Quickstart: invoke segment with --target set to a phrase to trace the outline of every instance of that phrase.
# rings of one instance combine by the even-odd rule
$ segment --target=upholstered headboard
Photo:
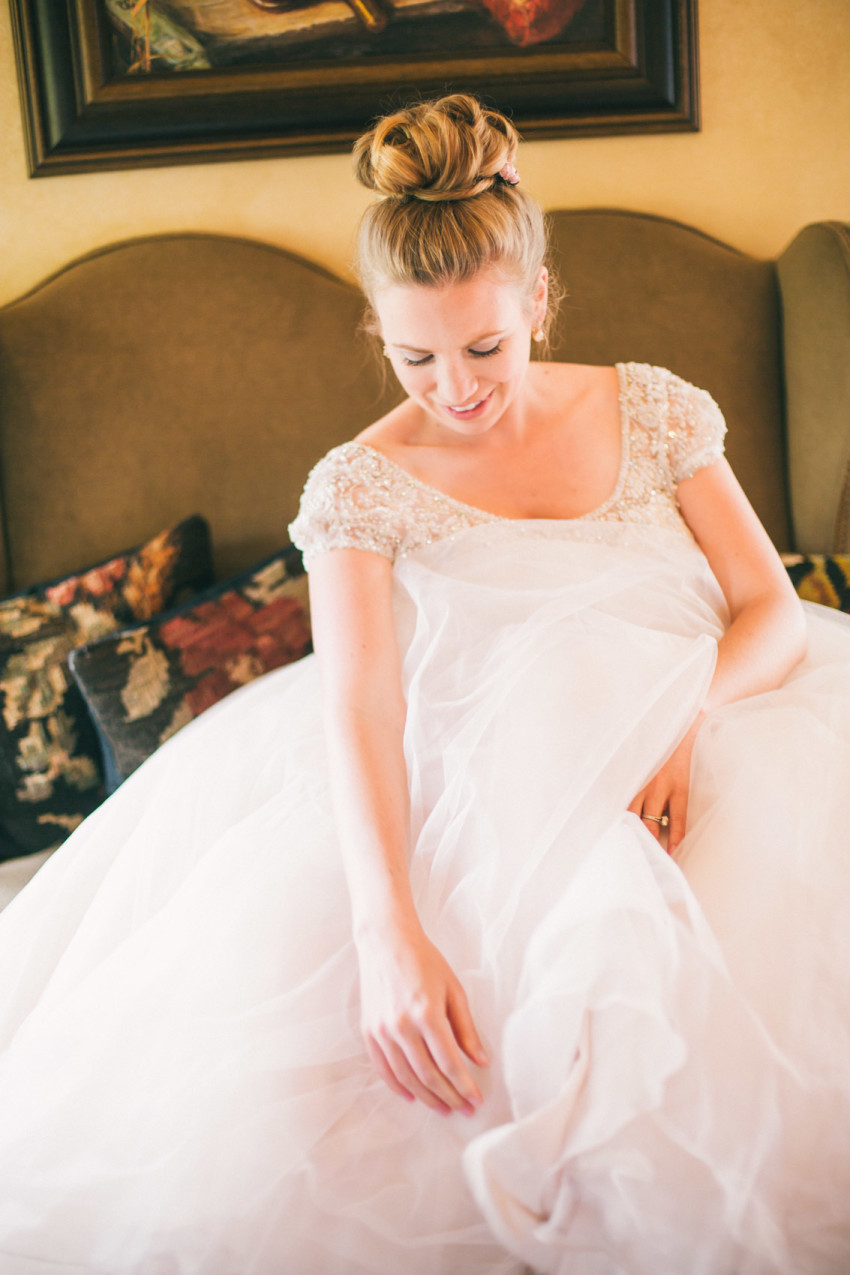
[[[354,286],[279,248],[234,238],[180,233],[110,246],[74,263],[0,312],[0,495],[3,509],[0,593],[82,567],[136,542],[192,512],[202,512],[212,525],[218,573],[225,576],[282,544],[308,469],[331,445],[350,437],[389,406],[398,392],[384,381],[368,341],[358,333],[362,304]],[[836,548],[836,527],[847,529],[845,478],[850,457],[850,237],[847,226],[829,222],[803,231],[778,263],[754,260],[687,227],[661,218],[604,210],[552,214],[556,263],[568,293],[559,321],[555,358],[601,363],[637,359],[663,364],[714,393],[730,420],[730,459],[780,548],[793,547],[790,504],[798,549]]]
[[[353,435],[388,407],[391,398],[367,341],[357,333],[363,304],[356,289],[306,261],[274,247],[232,238],[185,234],[136,240],[107,248],[73,264],[0,313],[0,458],[10,586],[20,587],[79,567],[134,543],[191,512],[202,512],[212,524],[217,570],[224,576],[282,545],[308,469],[329,447]]]

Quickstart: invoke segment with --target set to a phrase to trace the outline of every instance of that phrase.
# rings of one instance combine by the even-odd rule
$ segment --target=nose
[[[437,392],[441,402],[448,406],[463,406],[473,399],[478,386],[478,379],[474,369],[463,359],[453,360],[441,360],[437,369]]]

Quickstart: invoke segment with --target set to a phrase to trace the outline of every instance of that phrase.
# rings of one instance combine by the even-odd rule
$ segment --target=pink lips
[[[492,396],[492,390],[490,395],[480,401],[475,407],[468,410],[459,410],[447,405],[443,405],[444,410],[448,412],[454,419],[462,421],[471,420],[475,419],[485,411],[489,403]]]

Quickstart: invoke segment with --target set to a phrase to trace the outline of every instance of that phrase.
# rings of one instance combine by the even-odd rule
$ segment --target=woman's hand
[[[418,925],[359,934],[357,944],[361,986],[361,1024],[366,1047],[378,1072],[392,1091],[411,1101],[418,1098],[431,1108],[444,1114],[457,1110],[471,1116],[483,1099],[466,1060],[487,1066],[487,1058],[473,1022],[464,991],[447,962]]]
[[[663,825],[657,819],[667,816],[667,851],[671,856],[675,855],[686,831],[691,759],[695,739],[702,721],[701,715],[694,723],[678,746],[650,782],[635,798],[628,809],[642,818],[645,827],[660,841]]]

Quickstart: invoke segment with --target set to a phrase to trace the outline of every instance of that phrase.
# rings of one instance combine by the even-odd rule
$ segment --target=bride
[[[371,325],[406,395],[402,404],[312,470],[292,532],[309,568],[316,655],[259,680],[217,705],[167,744],[64,844],[0,920],[0,1271],[5,1275],[464,1275],[536,1271],[575,1275],[838,1275],[850,1267],[850,1066],[846,788],[850,767],[850,631],[843,619],[801,609],[776,554],[722,456],[724,421],[712,398],[666,370],[629,362],[610,368],[529,361],[531,341],[545,341],[550,308],[543,217],[519,182],[512,124],[457,94],[387,116],[356,144],[357,176],[379,196],[361,223],[359,262]]]

